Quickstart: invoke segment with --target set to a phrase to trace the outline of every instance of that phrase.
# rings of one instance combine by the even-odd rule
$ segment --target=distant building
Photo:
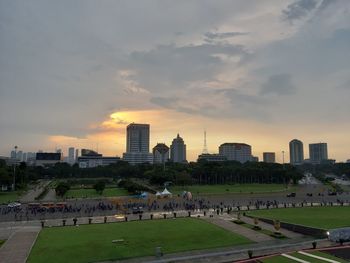
[[[118,163],[116,162],[120,161],[120,157],[104,157],[100,154],[95,151],[87,149],[82,149],[81,153],[83,153],[78,158],[78,162],[79,168],[94,168],[100,166],[107,166],[111,164]]]
[[[198,162],[202,161],[213,162],[220,162],[227,161],[227,158],[224,156],[220,154],[215,154],[203,153],[199,155],[197,160]]]
[[[186,145],[184,142],[183,138],[180,137],[178,133],[177,136],[177,137],[173,139],[170,149],[170,159],[172,162],[179,163],[183,163],[187,162],[186,157]]]
[[[128,162],[133,165],[137,164],[146,163],[153,163],[153,155],[149,152],[150,134],[150,124],[138,124],[132,123],[127,126],[126,150],[127,151],[123,155],[123,160]]]
[[[23,151],[18,151],[16,157],[16,159],[19,161],[17,162],[22,162],[23,160]]]
[[[328,160],[328,154],[327,143],[312,143],[314,144],[309,144],[309,150],[310,162],[314,164],[319,164],[323,161]]]
[[[229,161],[233,160],[238,161],[242,163],[253,160],[252,159],[252,153],[251,146],[247,144],[243,143],[224,143],[219,146],[219,154],[225,156]]]
[[[254,162],[259,162],[259,157],[257,156],[252,156],[252,157],[251,161]]]
[[[75,151],[74,147],[70,147],[68,150],[68,162],[71,166],[72,165],[75,163],[75,158],[74,153],[75,155]]]
[[[268,163],[274,163],[276,162],[275,153],[276,152],[264,152],[263,155],[263,162]]]
[[[51,153],[43,152],[39,152],[37,153],[36,154],[35,165],[38,166],[50,166],[55,164],[61,162],[62,157],[61,153]]]
[[[78,160],[79,154],[79,149],[76,149],[75,152],[75,161],[77,164]]]
[[[163,143],[158,143],[153,149],[153,163],[163,164],[168,161],[169,157],[169,147]]]
[[[12,150],[10,155],[11,159],[16,159],[17,155],[16,157],[16,152],[13,150]]]
[[[303,145],[302,141],[295,139],[293,139],[289,144],[290,160],[290,164],[295,165],[299,165],[303,163],[304,159],[304,154]]]

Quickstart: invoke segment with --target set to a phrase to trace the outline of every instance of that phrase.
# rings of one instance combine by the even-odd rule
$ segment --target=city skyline
[[[148,1],[143,3],[130,1],[124,3],[103,1],[81,2],[77,5],[69,1],[44,2],[36,1],[0,1],[0,33],[2,37],[0,68],[0,139],[0,155],[8,155],[16,144],[22,152],[51,151],[57,147],[66,151],[70,147],[95,149],[107,156],[121,156],[125,149],[125,128],[128,123],[151,123],[150,147],[164,141],[168,145],[179,132],[187,144],[187,159],[194,162],[203,148],[203,131],[207,130],[207,145],[209,153],[216,153],[219,145],[226,142],[242,142],[252,146],[252,154],[262,160],[262,152],[276,152],[276,162],[282,162],[282,151],[285,151],[285,162],[289,162],[288,144],[291,139],[298,138],[304,143],[304,156],[309,156],[307,144],[327,141],[329,158],[344,161],[350,158],[350,142],[348,138],[350,103],[349,55],[350,23],[348,17],[350,2],[346,0],[329,1],[317,0],[260,1],[166,2]]]

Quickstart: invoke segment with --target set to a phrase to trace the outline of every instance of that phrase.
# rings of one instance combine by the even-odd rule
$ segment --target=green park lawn
[[[15,191],[16,192],[0,192],[0,204],[6,204],[11,202],[18,201],[20,198],[19,192]]]
[[[170,253],[191,250],[230,246],[252,243],[251,241],[243,237],[224,230],[224,229],[199,219],[189,218],[177,218],[179,219],[157,220],[137,221],[117,223],[84,225],[79,226],[44,228],[40,233],[28,259],[27,263],[39,263],[43,262],[58,263],[63,263],[70,262],[73,258],[75,263],[115,260],[129,258],[155,255],[155,248],[161,246],[163,253]],[[124,239],[123,243],[112,243],[112,240],[117,240]]]
[[[287,258],[279,255],[280,256],[276,256],[267,258],[261,260],[261,262],[266,263],[295,263],[296,261]],[[308,256],[300,254],[300,253],[295,252],[291,254],[290,255],[299,259],[304,260],[311,263],[324,263],[325,261]],[[308,251],[307,253],[311,254],[336,261],[340,263],[346,263],[347,261],[341,259],[323,252],[315,251],[312,252]]]
[[[342,207],[324,207],[290,208],[285,208],[265,210],[257,210],[246,213],[251,216],[270,219],[277,220],[284,222],[297,224],[323,229],[330,229],[350,226],[350,207],[346,206]]]
[[[119,188],[105,188],[102,194],[103,195],[98,194],[95,189],[72,189],[70,190],[66,193],[65,198],[84,198],[101,197],[105,197],[124,196],[129,195],[129,194],[125,189]]]
[[[169,191],[176,194],[181,193],[184,191],[189,191],[193,194],[218,194],[241,193],[259,193],[278,192],[287,190],[285,185],[281,184],[237,184],[233,185],[203,185],[183,186],[185,187],[179,186],[175,186],[171,187]],[[288,190],[291,190],[290,187]],[[293,189],[296,187],[292,187]]]
[[[0,240],[0,247],[4,244],[6,240]]]

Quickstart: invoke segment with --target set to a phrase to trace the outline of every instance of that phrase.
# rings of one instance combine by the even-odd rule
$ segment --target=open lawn
[[[106,188],[101,195],[98,194],[95,189],[72,189],[67,192],[65,196],[65,198],[83,198],[102,197],[106,197],[121,196],[125,196],[130,194],[124,189],[120,188]]]
[[[241,193],[259,193],[278,192],[287,190],[284,184],[237,184],[233,185],[203,185],[183,186],[185,187],[179,186],[173,186],[168,190],[176,194],[181,193],[184,191],[189,191],[193,194],[218,194]],[[292,189],[295,189],[293,186]]]
[[[284,222],[298,224],[323,229],[330,229],[350,226],[350,207],[324,207],[290,208],[285,208],[265,210],[258,210],[249,212],[246,214],[256,217],[271,219],[276,219]]]
[[[291,259],[289,259],[283,256],[279,255],[280,256],[269,257],[261,260],[261,262],[266,263],[293,263],[298,262]],[[295,252],[290,254],[288,254],[294,257],[299,259],[304,260],[307,262],[314,263],[322,263],[326,262],[326,261],[309,256],[300,254],[300,253]],[[345,263],[348,262],[344,260],[337,257],[332,256],[328,254],[317,251],[307,251],[308,254],[310,254],[318,256],[324,258],[333,260],[340,263]]]
[[[57,263],[61,263],[71,262],[72,258],[76,263],[123,259],[128,258],[155,255],[155,248],[161,246],[163,253],[168,253],[191,250],[220,247],[231,246],[250,243],[251,241],[242,236],[236,235],[221,228],[199,219],[189,218],[177,218],[179,219],[157,220],[137,221],[118,223],[100,224],[84,225],[80,226],[44,228],[40,233],[28,259],[28,263],[39,263],[44,262]],[[112,240],[117,240],[122,238],[125,242],[117,243],[112,243]]]
[[[0,192],[0,204],[5,204],[16,201],[19,201],[20,197],[19,192],[15,191],[16,192]]]

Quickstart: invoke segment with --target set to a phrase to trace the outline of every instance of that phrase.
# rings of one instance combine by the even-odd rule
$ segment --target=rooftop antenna
[[[207,154],[208,152],[207,146],[206,135],[206,130],[204,130],[204,143],[203,150],[203,154]]]

